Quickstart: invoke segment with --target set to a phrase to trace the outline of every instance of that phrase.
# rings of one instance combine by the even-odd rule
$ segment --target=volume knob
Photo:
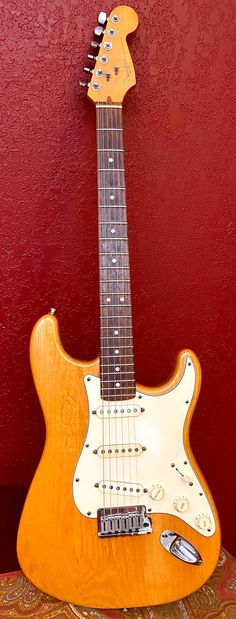
[[[156,501],[158,501],[162,499],[164,495],[164,487],[159,484],[153,484],[149,489],[148,494],[150,498]]]
[[[174,501],[174,505],[175,509],[179,512],[185,512],[188,510],[189,506],[189,500],[187,497],[183,496],[177,496]]]
[[[211,525],[212,525],[210,516],[207,514],[201,513],[203,514],[198,514],[195,520],[196,525],[200,528],[200,529],[205,530],[211,529]]]

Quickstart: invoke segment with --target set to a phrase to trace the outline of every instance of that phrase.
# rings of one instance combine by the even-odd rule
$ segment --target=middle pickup
[[[96,449],[92,452],[102,458],[121,457],[129,457],[141,455],[145,448],[140,445],[141,444],[136,443],[119,444],[105,445],[101,445]]]

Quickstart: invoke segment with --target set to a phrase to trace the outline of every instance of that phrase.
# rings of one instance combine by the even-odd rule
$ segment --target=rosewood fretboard
[[[100,322],[101,336],[100,359],[101,395],[103,400],[123,400],[133,398],[135,393],[131,300],[129,258],[127,224],[123,137],[122,120],[122,105],[96,105],[97,134],[98,190],[99,226],[99,262],[100,284]]]

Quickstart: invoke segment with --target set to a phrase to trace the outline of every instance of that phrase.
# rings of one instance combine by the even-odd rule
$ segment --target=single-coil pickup
[[[94,452],[96,454],[100,457],[106,458],[113,457],[124,457],[137,456],[141,454],[143,450],[142,446],[139,444],[131,444],[127,443],[129,444],[102,445],[97,448]]]
[[[128,403],[121,402],[121,404],[117,403],[113,405],[105,405],[100,406],[96,409],[96,413],[98,417],[104,419],[108,418],[131,417],[135,417],[141,414],[141,407],[137,404],[129,401]]]
[[[143,488],[142,484],[119,481],[107,480],[103,480],[99,483],[95,484],[95,485],[102,493],[109,494],[121,495],[126,496],[135,496],[133,495],[139,496],[143,495],[144,491],[146,492],[147,490]]]

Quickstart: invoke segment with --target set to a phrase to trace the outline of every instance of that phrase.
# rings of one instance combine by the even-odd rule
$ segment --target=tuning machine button
[[[105,12],[103,11],[101,11],[98,16],[98,23],[101,25],[105,25],[105,24],[107,20],[107,16]]]
[[[89,86],[89,82],[83,81],[81,81],[79,82],[80,86],[84,87],[88,87]]]
[[[96,62],[97,58],[98,57],[91,55],[93,54],[87,54],[87,58]]]
[[[173,504],[174,504],[175,509],[179,512],[186,512],[189,508],[189,500],[187,497],[183,496],[177,496],[175,499]]]
[[[91,41],[91,46],[94,48],[100,47],[101,44],[99,42],[95,41]]]
[[[212,525],[210,516],[207,514],[201,513],[200,515],[199,513],[195,519],[195,522],[198,527],[203,530],[210,530]]]
[[[148,493],[149,497],[154,500],[157,501],[161,500],[163,498],[164,494],[164,489],[162,485],[158,484],[154,484],[149,488]]]
[[[104,34],[104,30],[102,26],[96,26],[94,30],[95,35],[99,37],[103,35]]]
[[[88,73],[93,73],[93,69],[92,69],[88,67],[84,67],[84,71]]]

